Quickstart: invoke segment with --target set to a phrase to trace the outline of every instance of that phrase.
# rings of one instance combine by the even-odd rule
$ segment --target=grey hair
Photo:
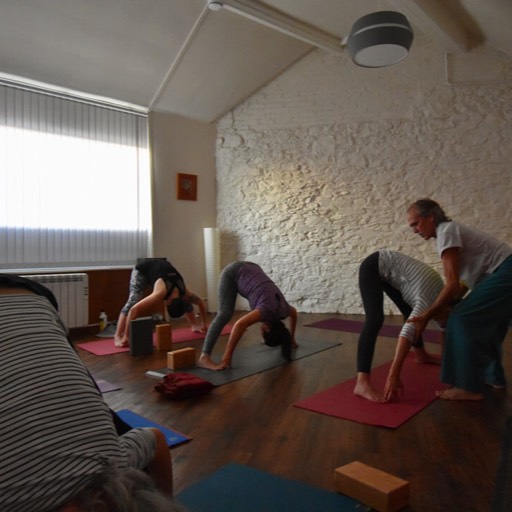
[[[185,508],[178,504],[158,490],[155,486],[152,479],[144,472],[133,468],[119,469],[110,465],[106,470],[94,477],[72,500],[77,505],[80,512],[186,512]]]
[[[412,209],[416,209],[418,213],[421,217],[427,217],[432,214],[434,217],[434,221],[436,226],[442,223],[451,221],[451,219],[446,215],[444,211],[438,203],[428,198],[424,198],[416,201],[410,205],[407,211]]]

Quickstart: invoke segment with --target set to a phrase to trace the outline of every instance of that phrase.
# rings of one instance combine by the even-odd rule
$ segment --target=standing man
[[[485,383],[496,389],[505,389],[506,382],[501,360],[501,345],[507,333],[512,317],[512,247],[486,233],[451,220],[436,201],[429,199],[420,199],[409,206],[407,213],[408,223],[414,232],[426,240],[436,237],[437,249],[443,264],[445,284],[435,301],[426,312],[410,320],[415,324],[417,337],[425,329],[427,322],[457,297],[460,292],[461,280],[472,292],[452,310],[447,323],[441,373],[441,380],[453,387],[437,393],[440,398],[455,400],[482,400]]]

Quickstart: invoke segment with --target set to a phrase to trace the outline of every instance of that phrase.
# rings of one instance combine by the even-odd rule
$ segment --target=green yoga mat
[[[365,512],[371,509],[346,496],[275,475],[239,464],[230,463],[182,492],[175,498],[177,502],[187,507],[188,512],[350,512]]]
[[[262,372],[272,368],[284,365],[291,364],[282,358],[280,347],[269,347],[263,344],[257,344],[238,348],[234,354],[231,368],[220,371],[211,370],[195,367],[182,368],[176,371],[190,373],[198,376],[218,386]],[[297,349],[292,350],[292,361],[306,357],[314,354],[340,345],[340,342],[313,341],[301,341]],[[173,371],[166,368],[153,370],[148,370],[145,374],[151,377],[162,378],[168,373]],[[215,355],[219,359],[220,355]]]

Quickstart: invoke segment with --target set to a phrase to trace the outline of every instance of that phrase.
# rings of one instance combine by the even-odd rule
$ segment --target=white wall
[[[303,312],[363,313],[357,286],[357,270],[363,258],[380,247],[400,250],[440,268],[433,241],[426,242],[411,233],[406,224],[405,209],[413,200],[427,196],[437,200],[454,219],[483,229],[512,243],[512,81],[499,75],[504,56],[485,50],[483,58],[451,57],[450,77],[446,76],[444,52],[417,34],[411,54],[403,63],[384,69],[361,69],[351,63],[347,54],[337,58],[316,50],[218,122],[217,157],[217,222],[221,232],[223,265],[240,258],[258,262],[277,283],[289,301]],[[449,84],[447,78],[451,81],[472,83]]]
[[[152,112],[149,119],[151,139],[153,178],[153,255],[159,257],[167,257],[183,275],[187,287],[202,297],[206,297],[206,283],[204,253],[203,228],[216,226],[215,146],[216,132],[215,125],[202,123],[174,115]],[[197,201],[181,200],[176,199],[176,173],[194,174],[198,176]]]

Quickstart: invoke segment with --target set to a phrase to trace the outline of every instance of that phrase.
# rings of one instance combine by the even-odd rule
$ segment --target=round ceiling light
[[[413,31],[407,19],[403,14],[393,11],[379,11],[362,17],[354,23],[347,41],[347,46],[353,62],[359,66],[372,68],[389,66],[399,62],[407,56],[413,40]]]
[[[220,1],[210,0],[208,3],[208,8],[213,11],[218,11],[222,9],[223,8],[223,4],[222,1]]]

